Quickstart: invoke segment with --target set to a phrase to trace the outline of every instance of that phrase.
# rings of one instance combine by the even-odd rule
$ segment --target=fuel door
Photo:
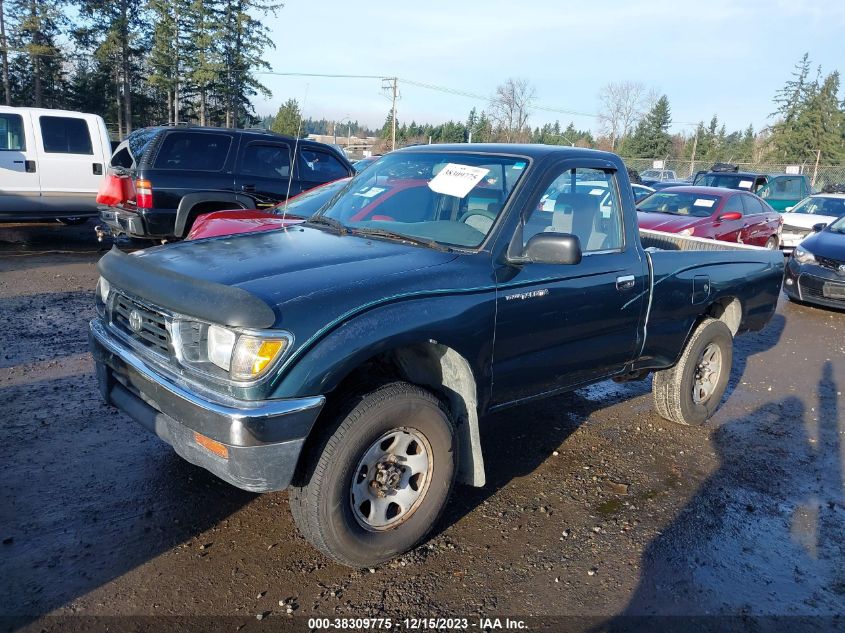
[[[708,299],[711,290],[710,288],[711,284],[708,275],[695,275],[693,282],[693,288],[692,301],[693,305],[703,303]]]

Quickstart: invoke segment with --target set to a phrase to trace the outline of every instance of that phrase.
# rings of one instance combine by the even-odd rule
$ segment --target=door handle
[[[616,282],[616,289],[622,291],[631,289],[635,287],[636,279],[634,275],[627,275],[623,276],[617,277]]]
[[[245,192],[254,192],[256,188],[254,184],[245,184],[240,188]]]
[[[22,160],[14,160],[13,163],[16,164],[22,164],[25,162]]]

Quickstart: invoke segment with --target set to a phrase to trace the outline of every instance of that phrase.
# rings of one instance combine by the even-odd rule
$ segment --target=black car
[[[109,175],[99,193],[100,218],[106,227],[98,227],[98,233],[126,234],[131,237],[162,239],[180,238],[187,235],[196,217],[216,210],[266,208],[311,188],[355,173],[349,161],[333,147],[316,142],[288,137],[259,130],[226,129],[203,127],[152,127],[135,131],[119,145],[111,159]]]
[[[845,217],[841,217],[827,226],[820,224],[814,226],[814,233],[796,247],[787,263],[783,288],[786,295],[792,300],[812,303],[834,308],[845,309]]]

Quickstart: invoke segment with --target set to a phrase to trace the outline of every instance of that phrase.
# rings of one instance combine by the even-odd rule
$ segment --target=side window
[[[155,159],[154,168],[159,169],[171,169],[201,171],[221,171],[225,165],[231,143],[230,135],[200,132],[172,132],[167,134]]]
[[[749,198],[749,196],[733,195],[727,201],[721,213],[738,212],[744,214],[747,212],[743,205],[742,199]]]
[[[755,197],[748,195],[742,195],[742,201],[745,208],[745,212],[747,215],[763,213],[764,209],[761,203]]]
[[[84,154],[93,155],[92,145],[87,122],[83,119],[66,117],[42,116],[39,119],[44,150],[48,153]]]
[[[22,117],[16,114],[8,114],[4,113],[0,115],[0,151],[24,151],[26,148]]]
[[[800,197],[802,192],[801,179],[797,178],[779,178],[775,180],[775,197],[786,197],[795,198]]]
[[[128,169],[132,167],[133,163],[132,157],[127,146],[118,149],[112,157],[110,163],[111,167],[122,167]]]
[[[622,245],[622,220],[615,175],[611,172],[588,168],[573,168],[562,172],[547,188],[537,205],[525,220],[523,237],[525,245],[531,237],[542,232],[572,233],[580,239],[582,252],[590,252],[621,249]]]
[[[330,153],[306,148],[300,149],[300,164],[298,176],[302,180],[314,182],[327,182],[348,176],[347,168]]]
[[[284,144],[274,144],[250,143],[246,148],[243,154],[240,170],[241,174],[265,178],[286,179],[290,178],[290,151],[288,146]]]

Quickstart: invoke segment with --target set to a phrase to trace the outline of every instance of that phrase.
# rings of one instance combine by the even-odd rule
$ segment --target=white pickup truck
[[[111,142],[103,119],[98,115],[58,110],[0,106],[0,221],[12,221],[34,219],[57,219],[67,224],[77,224],[97,215],[96,195],[111,156]]]

